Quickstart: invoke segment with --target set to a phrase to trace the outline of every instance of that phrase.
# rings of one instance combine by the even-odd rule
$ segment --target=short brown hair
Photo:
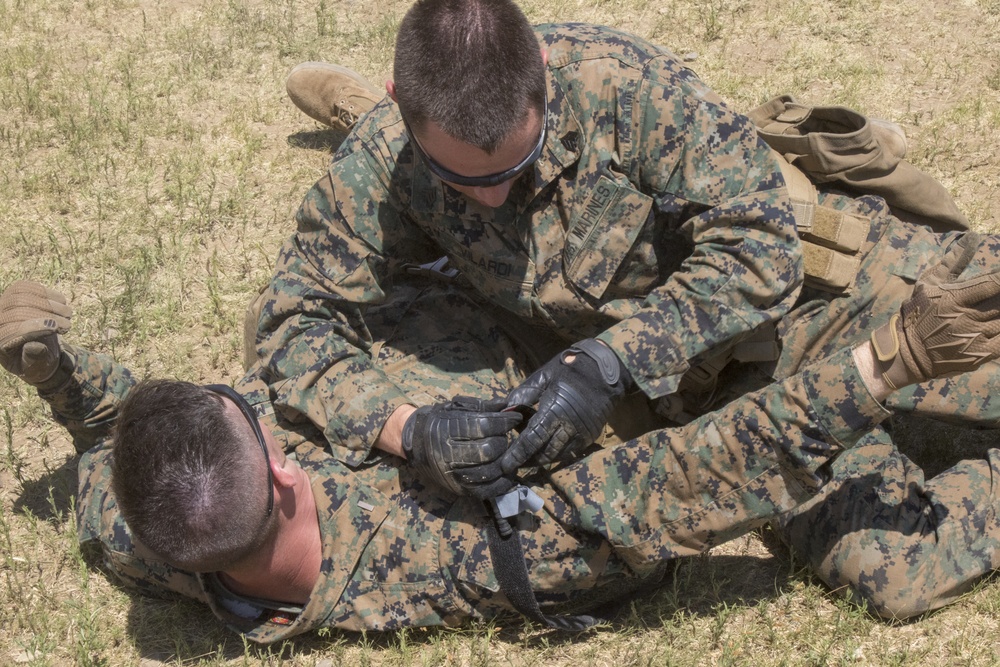
[[[184,569],[202,572],[225,569],[253,554],[273,534],[274,517],[267,517],[267,473],[265,461],[248,424],[243,429],[226,411],[226,403],[219,395],[191,383],[168,380],[146,380],[132,389],[121,405],[115,428],[112,468],[112,487],[126,524],[141,543],[168,562]]]
[[[448,135],[490,153],[494,152],[524,120],[530,108],[543,111],[545,96],[545,69],[538,40],[521,9],[510,0],[418,0],[405,15],[398,32],[394,65],[396,96],[402,114],[411,127],[420,128],[428,121],[433,121]]]

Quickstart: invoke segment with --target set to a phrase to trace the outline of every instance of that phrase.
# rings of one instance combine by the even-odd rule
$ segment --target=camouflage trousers
[[[923,416],[980,429],[995,429],[1000,423],[1000,365],[994,362],[971,374],[916,385],[893,395],[886,404],[894,413],[892,430],[879,428],[867,435],[857,447],[844,453],[832,465],[833,480],[816,497],[774,523],[774,528],[829,587],[849,594],[883,617],[905,618],[944,606],[969,590],[985,574],[1000,566],[1000,489],[1000,451],[991,447],[978,458],[968,459],[969,454],[956,444],[962,432],[939,429],[921,438],[917,433]],[[807,289],[805,298],[778,329],[783,348],[774,376],[781,378],[838,348],[865,340],[872,329],[889,319],[911,292],[916,278],[931,265],[956,259],[960,233],[936,234],[889,217],[880,236],[871,237],[868,252],[848,293],[835,298]],[[986,236],[962,277],[1000,269],[1000,239]],[[919,445],[921,455],[947,469],[929,479],[907,453]],[[978,437],[988,445],[1000,443],[1000,431],[982,431]]]

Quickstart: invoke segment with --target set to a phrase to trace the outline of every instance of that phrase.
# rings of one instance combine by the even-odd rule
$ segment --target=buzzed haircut
[[[112,462],[112,488],[126,524],[141,543],[173,565],[196,572],[216,571],[232,566],[256,552],[270,536],[276,523],[267,513],[269,479],[264,456],[250,426],[226,411],[227,403],[221,396],[191,383],[169,380],[147,380],[134,387],[123,401],[115,427]]]
[[[509,0],[418,0],[407,12],[398,31],[394,64],[396,95],[402,115],[411,127],[422,128],[427,121],[432,121],[450,136],[492,154],[523,123],[529,109],[543,110],[545,98],[545,68],[540,51],[541,46],[525,16],[518,6]]]

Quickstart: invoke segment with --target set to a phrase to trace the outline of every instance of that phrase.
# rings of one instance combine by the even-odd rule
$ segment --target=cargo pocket
[[[355,505],[365,513],[370,513],[371,519],[339,517],[335,521],[342,526],[337,568],[349,578],[340,597],[341,610],[336,616],[351,620],[337,624],[341,627],[357,630],[393,630],[405,627],[454,624],[457,608],[452,587],[446,582],[439,565],[440,529],[427,519],[415,520],[413,516],[395,505],[389,505],[385,497],[370,489],[373,495],[368,499],[363,498]]]

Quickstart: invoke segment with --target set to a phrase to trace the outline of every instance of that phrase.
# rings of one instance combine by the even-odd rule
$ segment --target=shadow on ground
[[[313,150],[322,150],[330,153],[334,153],[346,137],[346,134],[331,129],[299,132],[289,135],[287,139],[289,146],[296,148],[301,148]]]
[[[26,480],[20,486],[20,494],[13,504],[14,512],[22,513],[29,512],[40,519],[47,520],[63,517],[70,510],[77,491],[77,467],[80,457],[70,456],[63,460],[58,466],[53,468],[49,462],[44,461],[45,473],[36,479]]]
[[[750,607],[776,597],[796,575],[791,571],[789,559],[780,554],[769,556],[706,556],[679,560],[670,566],[660,585],[647,592],[618,601],[615,608],[604,608],[609,622],[583,634],[565,633],[546,629],[513,616],[467,625],[468,633],[523,647],[549,647],[587,641],[596,633],[612,633],[663,626],[678,612],[686,616],[715,616],[720,608]],[[186,662],[209,656],[230,661],[245,656],[261,660],[281,660],[321,653],[337,662],[336,653],[358,645],[375,651],[412,649],[414,645],[430,645],[456,630],[439,628],[413,629],[402,632],[375,632],[364,634],[341,631],[320,631],[299,636],[286,643],[273,646],[246,646],[240,637],[226,629],[205,606],[195,602],[151,599],[133,593],[127,632],[148,664]]]

